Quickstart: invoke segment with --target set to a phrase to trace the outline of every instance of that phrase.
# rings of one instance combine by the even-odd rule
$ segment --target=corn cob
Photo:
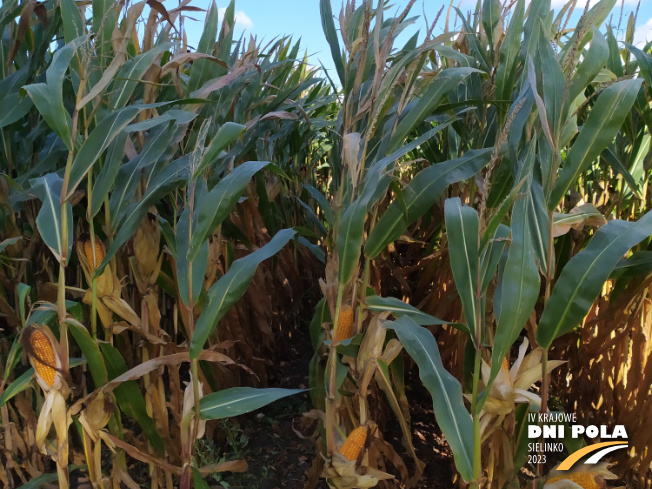
[[[103,244],[96,235],[94,240],[95,244],[95,262],[93,259],[93,247],[92,242],[90,238],[83,243],[83,247],[84,253],[88,262],[91,272],[94,272],[97,267],[103,260],[105,255],[105,250]]]
[[[337,326],[333,340],[337,343],[345,340],[349,338],[353,335],[353,308],[349,305],[344,305],[340,310]]]
[[[32,358],[34,368],[38,375],[51,387],[54,385],[56,373],[55,369],[56,363],[55,351],[49,337],[41,329],[33,328],[29,334],[29,339],[30,355]]]
[[[508,375],[509,373],[509,365],[506,358],[504,358],[502,362],[502,368]]]
[[[552,483],[557,482],[563,480],[568,480],[577,484],[584,489],[601,489],[601,486],[596,479],[595,475],[590,472],[582,471],[584,472],[580,472],[570,473],[566,475],[555,476],[551,478],[546,481],[548,483]]]
[[[350,433],[341,447],[339,451],[347,460],[352,461],[357,460],[365,444],[367,436],[367,428],[364,426],[359,426]]]

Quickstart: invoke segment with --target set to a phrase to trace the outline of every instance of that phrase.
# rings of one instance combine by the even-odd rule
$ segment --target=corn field
[[[188,489],[193,488],[444,488],[503,489],[652,488],[652,168],[652,44],[634,46],[637,11],[623,16],[623,2],[573,0],[553,10],[550,0],[481,0],[467,12],[450,3],[410,0],[401,8],[382,0],[344,0],[339,12],[326,0],[299,3],[301,9],[318,9],[334,70],[315,67],[288,25],[272,41],[234,35],[236,0],[221,9],[212,0],[204,10],[189,0],[2,0],[0,14],[0,488]],[[558,465],[569,455],[609,436],[562,437],[560,454],[532,448],[539,415],[576,415],[575,424],[627,428],[626,450],[613,451],[600,463],[581,462],[568,472]],[[245,429],[251,446],[273,433],[287,445],[306,443],[297,479],[265,477],[255,483],[244,474],[265,464],[244,442]],[[280,435],[264,421],[270,408],[302,405]],[[198,46],[189,46],[184,20],[205,18]],[[425,18],[428,31],[402,37]]]

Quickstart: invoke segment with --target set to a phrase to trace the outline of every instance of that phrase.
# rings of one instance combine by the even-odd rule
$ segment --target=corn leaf
[[[72,136],[71,132],[72,120],[63,102],[63,84],[68,67],[77,49],[87,38],[81,37],[74,40],[55,52],[51,63],[46,72],[46,83],[31,84],[23,87],[34,103],[42,117],[67,147],[69,151],[72,150]]]
[[[343,61],[333,17],[332,9],[330,0],[320,0],[320,7],[321,21],[325,36],[330,48],[332,58],[342,86],[345,86],[345,73]]]
[[[21,392],[25,390],[30,386],[34,373],[34,369],[30,367],[30,368],[12,382],[7,385],[0,397],[0,408],[9,400]]]
[[[584,92],[587,86],[591,83],[604,67],[609,55],[609,47],[603,35],[600,33],[598,28],[594,26],[592,41],[587,54],[583,59],[580,65],[577,69],[569,87],[569,101],[573,101],[577,96]]]
[[[463,206],[458,197],[446,200],[444,210],[451,266],[457,290],[462,302],[465,320],[473,340],[477,345],[480,340],[478,336],[478,309],[479,305],[477,300],[479,269],[479,219],[476,210],[468,206]]]
[[[114,112],[110,115],[101,121],[85,140],[75,157],[72,164],[70,172],[70,180],[68,189],[67,200],[72,195],[87,173],[92,167],[97,160],[115,138],[143,108],[143,106],[130,106]]]
[[[530,231],[532,215],[528,210],[529,204],[527,198],[520,198],[514,205],[511,222],[511,242],[509,246],[505,267],[502,275],[500,297],[500,312],[497,322],[492,353],[491,371],[487,391],[489,391],[492,383],[498,373],[504,359],[525,325],[533,310],[539,295],[540,287],[540,278],[535,259],[532,235]]]
[[[258,264],[279,252],[289,240],[295,236],[296,232],[291,229],[285,229],[278,232],[269,243],[250,254],[233,262],[230,268],[211,288],[208,294],[208,302],[198,320],[191,340],[190,351],[191,358],[197,358],[200,352],[214,328],[232,305],[244,294],[256,271]]]
[[[150,207],[162,197],[182,183],[187,181],[189,170],[189,157],[185,156],[172,162],[155,177],[148,187],[146,192],[140,200],[131,206],[129,210],[128,217],[121,223],[112,243],[110,247],[107,251],[104,259],[95,272],[96,277],[100,275],[105,267],[110,261],[120,247],[131,237],[142,220],[146,215]]]
[[[481,263],[481,293],[485,295],[489,285],[495,274],[509,237],[510,233],[510,228],[503,224],[499,224],[493,236],[488,240],[487,245],[482,254]]]
[[[384,322],[384,326],[394,330],[406,351],[418,365],[420,378],[432,396],[436,420],[452,450],[456,467],[465,481],[470,482],[473,478],[473,421],[464,404],[461,384],[443,366],[436,341],[429,330],[419,325],[408,316],[404,316],[393,322],[389,321]]]
[[[215,1],[212,0],[204,24],[204,28],[199,42],[197,46],[197,53],[212,54],[217,36],[218,26],[218,10]],[[213,61],[206,59],[199,59],[194,62],[190,71],[190,76],[187,87],[186,93],[189,94],[195,91],[207,81],[220,75],[216,70],[217,66]]]
[[[501,44],[499,54],[499,64],[496,73],[496,92],[498,100],[510,100],[515,87],[514,81],[516,76],[517,60],[523,27],[525,7],[525,0],[518,0],[510,22],[509,27]]]
[[[124,107],[132,95],[140,79],[152,65],[156,57],[174,47],[175,43],[169,42],[162,43],[143,53],[125,62],[116,76],[112,92],[111,104],[114,109],[118,109]]]
[[[483,168],[489,162],[493,148],[469,151],[463,157],[436,164],[428,167],[417,174],[403,192],[403,205],[399,200],[393,201],[374,227],[367,240],[364,251],[367,258],[374,259],[391,243],[400,237],[407,228],[411,224],[428,211],[433,204],[439,199],[442,193],[450,184],[470,178]]]
[[[423,326],[428,325],[435,325],[452,324],[448,322],[425,313],[413,306],[397,298],[391,297],[375,296],[370,296],[366,298],[366,308],[373,311],[390,311],[396,318],[407,315],[418,324]]]
[[[303,389],[291,389],[269,388],[260,389],[248,387],[236,387],[209,394],[203,397],[200,401],[200,410],[202,419],[220,419],[232,417],[247,413],[256,410],[282,398],[306,391]]]
[[[73,230],[72,207],[69,202],[66,202],[65,207],[67,213],[68,231],[67,241],[68,245],[67,250],[62,249],[61,196],[63,181],[57,174],[50,173],[37,179],[31,181],[32,187],[42,203],[42,205],[37,217],[36,223],[44,243],[48,246],[58,260],[60,262],[65,251],[66,258],[70,256],[73,240]]]
[[[204,152],[199,165],[195,173],[197,175],[206,168],[213,166],[221,151],[234,142],[246,132],[246,126],[231,122],[227,122],[220,127]]]
[[[253,175],[269,164],[269,162],[249,161],[238,166],[215,186],[202,201],[197,214],[197,224],[192,236],[188,250],[187,258],[191,263],[195,258],[202,244],[207,240],[209,236],[224,220],[229,214],[242,195]]]
[[[118,168],[117,176],[112,181],[111,176],[116,168],[105,168],[110,165],[116,165],[114,159],[121,159],[124,152],[124,144],[120,145],[119,141],[127,141],[121,136],[116,137],[117,146],[108,151],[105,163],[97,179],[95,186],[104,192],[107,186],[114,188],[109,201],[111,222],[111,226],[115,228],[124,216],[127,207],[134,197],[142,170],[151,167],[156,168],[155,164],[160,161],[165,161],[164,156],[177,129],[171,124],[170,125],[151,131],[143,149],[135,158]],[[92,211],[99,209],[103,202],[96,202],[96,207],[92,207]],[[157,175],[157,171],[153,169],[149,172],[151,176]]]
[[[396,129],[392,135],[388,147],[388,151],[393,151],[400,146],[404,140],[413,130],[417,125],[422,123],[424,119],[428,117],[450,92],[456,89],[459,84],[466,78],[473,73],[483,73],[475,68],[463,67],[445,69],[439,73],[435,79],[429,85],[427,89],[401,117]]]
[[[176,249],[177,253],[175,257],[177,273],[177,284],[181,300],[188,307],[192,304],[196,303],[203,288],[204,274],[207,266],[208,256],[208,241],[205,239],[199,243],[199,246],[192,258],[188,258],[188,249],[191,243],[191,235],[193,240],[197,235],[196,231],[191,233],[190,219],[191,220],[190,208],[186,207],[182,213],[177,225],[176,240]],[[195,214],[192,225],[193,230],[197,225],[197,218]],[[202,200],[206,203],[208,202],[207,198]]]
[[[85,34],[85,23],[78,8],[76,0],[61,0],[60,5],[62,15],[61,16],[63,25],[65,43],[69,43]]]
[[[652,212],[648,212],[636,222],[612,220],[599,229],[585,248],[571,259],[562,270],[550,297],[543,311],[537,332],[537,343],[544,348],[548,348],[556,338],[570,331],[580,324],[602,289],[603,285],[626,252],[631,248],[652,234]]]
[[[28,72],[28,67],[26,66],[0,81],[0,129],[21,119],[27,114],[32,106],[32,102],[30,98],[26,97],[20,97],[20,88],[26,83]]]
[[[67,321],[71,333],[87,361],[96,388],[104,386],[108,381],[108,375],[101,352],[95,340],[93,340],[87,330],[80,324],[75,321],[68,319]]]
[[[566,160],[548,202],[548,210],[555,209],[566,193],[582,172],[611,144],[631,110],[642,83],[642,79],[629,79],[612,84],[599,96],[588,117],[579,135],[568,153]]]

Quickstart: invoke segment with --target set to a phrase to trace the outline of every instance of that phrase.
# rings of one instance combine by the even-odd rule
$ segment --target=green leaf
[[[610,279],[627,278],[646,276],[652,272],[652,251],[643,250],[634,253],[628,258],[620,260],[610,276]]]
[[[548,261],[548,253],[550,226],[550,221],[548,213],[546,212],[545,199],[541,185],[535,177],[531,182],[529,192],[526,193],[525,198],[529,215],[528,221],[531,237],[531,245],[535,254],[536,261],[540,269],[542,274],[546,275],[549,266]]]
[[[325,36],[330,48],[332,58],[342,86],[345,86],[345,70],[333,17],[332,9],[330,0],[320,0],[320,12],[322,25]]]
[[[499,57],[499,64],[496,73],[496,98],[499,100],[510,100],[515,87],[514,81],[516,76],[517,58],[521,43],[521,36],[523,29],[525,6],[525,0],[518,0],[515,8],[512,13],[512,17],[504,39],[500,46]]]
[[[193,258],[187,258],[188,253],[190,233],[190,208],[186,207],[182,213],[177,225],[176,232],[176,247],[177,253],[176,257],[177,279],[177,283],[179,290],[179,295],[184,304],[188,307],[192,304],[196,303],[203,288],[204,275],[206,270],[208,259],[208,241],[205,240],[199,243],[199,247]],[[195,218],[192,227],[196,227],[197,221]],[[193,239],[197,233],[192,233]],[[189,273],[192,265],[192,274]],[[206,198],[203,202],[209,202]],[[190,284],[190,278],[192,278],[192,284]]]
[[[362,199],[358,199],[351,204],[346,210],[342,216],[337,231],[337,244],[339,267],[338,282],[344,284],[350,279],[358,265],[364,232],[364,224],[367,211],[367,207]]]
[[[158,174],[150,184],[142,198],[136,203],[132,207],[126,220],[120,224],[119,229],[110,247],[107,252],[103,261],[96,270],[95,275],[99,276],[120,247],[130,238],[146,215],[150,207],[170,191],[174,189],[181,183],[187,181],[189,169],[189,159],[187,156],[178,159],[170,164]]]
[[[489,285],[494,276],[510,234],[510,228],[503,224],[499,224],[493,236],[489,239],[482,255],[481,264],[481,293],[485,295]]]
[[[399,146],[418,124],[420,124],[431,114],[450,92],[454,90],[464,79],[473,73],[483,73],[475,68],[463,67],[443,69],[428,85],[426,90],[415,102],[411,107],[404,112],[389,142],[388,151],[393,151]]]
[[[112,113],[100,122],[85,140],[75,157],[71,166],[70,175],[70,179],[66,199],[70,198],[87,173],[113,140],[127,125],[142,110],[144,106],[130,106]]]
[[[71,333],[87,361],[96,388],[103,387],[108,381],[108,375],[101,352],[95,340],[93,340],[87,330],[81,325],[73,321],[67,321]]]
[[[501,17],[501,4],[500,0],[484,0],[482,10],[482,22],[485,32],[487,35],[489,45],[493,47],[494,31]]]
[[[208,302],[198,320],[191,340],[190,351],[191,358],[197,358],[209,336],[220,320],[232,305],[242,297],[253,277],[259,264],[279,252],[296,233],[293,229],[285,229],[278,232],[269,243],[250,254],[233,262],[230,268],[211,288],[208,294]]]
[[[384,322],[384,326],[394,330],[406,351],[418,365],[420,378],[424,385],[432,395],[436,420],[453,452],[456,467],[465,481],[470,482],[473,478],[473,421],[464,404],[461,384],[443,366],[436,341],[428,329],[418,325],[409,316],[404,316],[393,322],[389,321]]]
[[[192,470],[193,486],[196,489],[211,489],[207,482],[203,478],[201,473],[196,467],[192,466],[191,469]]]
[[[588,312],[602,289],[604,283],[625,253],[631,248],[652,234],[652,212],[648,212],[636,222],[613,220],[601,227],[595,234],[587,246],[570,260],[563,269],[542,314],[537,331],[537,343],[544,348],[549,348],[554,340],[579,325]]]
[[[564,106],[567,87],[564,74],[551,45],[551,41],[546,34],[543,24],[539,23],[539,44],[538,53],[541,65],[542,88],[547,120],[551,128],[556,142],[560,133],[562,122],[562,113]]]
[[[476,346],[481,340],[478,336],[478,309],[479,305],[477,299],[478,289],[479,249],[479,219],[476,210],[468,206],[462,205],[459,198],[446,199],[444,211],[451,267],[457,290],[462,302],[465,320]]]
[[[601,156],[617,173],[621,175],[628,186],[638,198],[642,198],[639,187],[631,173],[623,164],[611,148],[606,148],[601,155]]]
[[[0,397],[0,407],[2,406],[9,400],[21,392],[27,389],[30,385],[34,372],[34,368],[30,368],[12,382],[8,384]]]
[[[448,322],[425,313],[413,306],[397,298],[391,297],[383,297],[375,295],[366,298],[366,308],[372,311],[390,311],[396,318],[407,315],[418,324],[423,326],[428,325],[435,325],[452,324]]]
[[[607,61],[609,54],[609,47],[604,37],[600,32],[598,28],[594,26],[592,41],[586,56],[584,56],[578,68],[574,72],[574,76],[570,84],[569,91],[569,101],[573,101],[577,96],[584,92],[587,86],[591,83],[604,67]]]
[[[208,166],[213,165],[221,152],[228,146],[234,142],[246,132],[246,126],[231,122],[227,122],[220,127],[203,154],[199,165],[195,173],[196,175]]]
[[[630,79],[615,83],[604,90],[595,103],[579,135],[568,153],[566,160],[550,197],[548,204],[549,211],[555,209],[571,186],[576,182],[580,174],[611,144],[631,110],[642,83],[642,79]]]
[[[105,200],[116,181],[124,155],[125,144],[128,136],[126,132],[122,131],[114,140],[111,144],[107,153],[104,163],[92,189],[91,204],[91,217],[95,217],[100,210]]]
[[[4,127],[22,119],[28,113],[32,106],[32,102],[30,98],[20,96],[20,90],[27,80],[28,72],[28,67],[25,66],[0,81],[0,128]]]
[[[18,296],[19,304],[19,310],[22,324],[25,325],[25,300],[27,296],[31,290],[31,286],[23,283],[19,283],[17,287]]]
[[[260,170],[269,164],[270,162],[248,161],[235,168],[212,189],[202,201],[198,210],[197,226],[194,230],[188,251],[187,259],[191,262],[195,259],[200,247],[208,238],[211,233],[226,219],[241,196],[253,176]]]
[[[170,145],[170,140],[175,138],[176,127],[170,124],[156,130],[150,131],[144,148],[136,157],[120,167],[114,181],[109,179],[110,175],[104,175],[104,168],[109,164],[114,164],[109,158],[122,158],[117,154],[109,151],[105,164],[97,180],[96,185],[107,185],[114,188],[110,198],[110,204],[111,226],[115,229],[125,214],[126,206],[133,200],[143,170],[160,162],[166,161],[166,152]],[[118,144],[114,151],[123,154],[125,146],[119,147],[122,136],[118,136],[115,140]],[[152,169],[149,173],[150,178],[158,175],[160,171]],[[123,133],[127,132],[126,127]]]
[[[374,227],[367,239],[364,252],[367,258],[374,259],[391,243],[400,237],[410,224],[426,213],[439,198],[448,185],[470,178],[483,168],[489,162],[493,148],[469,151],[462,157],[433,165],[419,172],[404,190],[404,205],[396,200],[390,205]]]
[[[269,388],[260,389],[248,387],[236,387],[209,394],[203,397],[200,401],[200,410],[202,419],[220,419],[232,417],[254,411],[275,401],[305,391],[304,389],[291,389]]]
[[[72,207],[70,203],[66,202],[65,206],[67,214],[68,232],[67,240],[68,244],[67,250],[63,250],[62,235],[61,196],[63,181],[57,174],[50,173],[30,182],[35,192],[41,201],[42,205],[36,220],[37,227],[45,244],[48,246],[58,260],[60,262],[65,251],[65,257],[70,257],[73,240],[73,230]]]
[[[140,79],[147,71],[151,66],[158,55],[171,49],[176,45],[172,42],[166,42],[153,47],[149,50],[125,62],[116,76],[111,99],[111,106],[115,109],[120,109],[126,105],[133,93]]]
[[[528,202],[524,197],[516,201],[512,214],[511,225],[511,241],[508,251],[506,264],[502,275],[500,299],[500,313],[497,322],[492,353],[491,371],[489,385],[493,382],[501,367],[503,360],[525,325],[533,310],[539,295],[540,287],[540,276],[537,268],[530,229],[530,223],[531,215],[528,211]]]
[[[302,185],[315,200],[320,208],[324,214],[327,223],[333,226],[334,220],[333,212],[330,204],[324,195],[320,191],[308,184]]]
[[[197,46],[197,53],[212,54],[214,49],[217,36],[218,24],[218,9],[214,0],[213,0],[210,5],[204,24],[204,28],[201,37]],[[194,62],[191,68],[186,93],[189,94],[195,91],[203,85],[207,81],[220,75],[215,71],[216,65],[212,60],[204,59],[199,59]]]
[[[81,37],[74,40],[55,52],[51,63],[46,72],[46,83],[41,83],[23,86],[23,88],[32,99],[38,110],[47,123],[59,137],[69,150],[72,150],[72,136],[71,132],[72,120],[63,103],[63,84],[68,67],[77,49],[87,38]]]
[[[648,91],[652,94],[652,57],[643,51],[639,49],[631,44],[625,43],[627,48],[634,56],[638,64],[640,71],[641,76],[643,77],[647,85]],[[606,49],[608,50],[608,46]]]
[[[50,483],[54,483],[58,481],[58,475],[55,471],[55,473],[50,473],[42,474],[38,476],[33,478],[26,483],[17,488],[19,489],[37,489],[41,488],[45,485]]]
[[[10,238],[6,239],[0,242],[0,252],[4,251],[8,246],[10,246],[14,245],[19,241],[23,239],[22,236],[16,236],[18,237]]]
[[[113,56],[112,34],[117,22],[117,14],[120,9],[120,5],[113,0],[93,0],[92,8],[93,18],[93,26],[95,46],[100,63],[104,66],[108,65]]]
[[[85,23],[75,0],[61,0],[60,7],[61,5],[61,17],[63,22],[64,32],[64,38],[67,45],[75,39],[80,37],[85,34]]]

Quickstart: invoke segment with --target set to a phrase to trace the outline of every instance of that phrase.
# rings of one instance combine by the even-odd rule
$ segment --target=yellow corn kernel
[[[104,260],[105,254],[105,249],[103,244],[96,235],[95,240],[95,262],[93,259],[93,249],[92,242],[89,237],[83,244],[84,253],[88,262],[91,272],[94,272],[98,265]]]
[[[29,335],[30,354],[32,358],[34,368],[38,375],[51,387],[54,385],[56,373],[54,366],[56,366],[56,360],[54,348],[48,336],[41,329],[33,328]]]
[[[502,364],[502,368],[505,372],[505,373],[509,374],[509,365],[506,358],[504,358]]]
[[[352,461],[357,460],[365,444],[367,436],[367,427],[363,426],[359,426],[349,434],[339,451],[347,460]]]
[[[563,480],[568,480],[577,484],[584,489],[601,489],[601,486],[596,479],[595,475],[590,472],[583,471],[585,472],[580,472],[570,473],[566,475],[556,476],[551,478],[546,481],[548,483],[552,483],[557,482]]]
[[[335,332],[334,341],[337,343],[345,340],[349,338],[353,335],[353,323],[354,325],[353,316],[353,308],[349,305],[344,305],[340,310],[337,327]]]

